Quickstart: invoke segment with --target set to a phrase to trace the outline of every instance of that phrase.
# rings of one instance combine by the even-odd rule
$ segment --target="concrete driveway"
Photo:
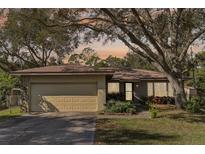
[[[8,121],[0,124],[0,144],[18,145],[33,144],[59,145],[64,144],[68,145],[79,144],[93,144],[94,139],[96,115],[91,113],[44,113],[46,114],[34,115],[28,115]]]

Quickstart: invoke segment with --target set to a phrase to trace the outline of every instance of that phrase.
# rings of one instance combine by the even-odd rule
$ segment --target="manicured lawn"
[[[10,109],[12,110],[7,109],[3,110],[0,111],[0,121],[2,121],[16,117],[20,116],[24,113],[21,112],[19,107],[14,107],[12,108]]]
[[[205,144],[205,114],[201,113],[202,114],[190,114],[184,111],[171,110],[164,110],[160,111],[158,118],[154,119],[144,118],[125,118],[117,119],[115,118],[97,119],[95,144],[100,144]]]

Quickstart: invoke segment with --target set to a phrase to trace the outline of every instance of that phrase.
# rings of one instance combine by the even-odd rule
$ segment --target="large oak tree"
[[[189,50],[191,46],[203,39],[205,31],[205,9],[134,9],[62,9],[58,10],[58,19],[59,26],[81,26],[85,29],[84,35],[87,42],[91,38],[105,38],[113,41],[117,39],[121,40],[128,48],[138,55],[146,59],[147,61],[165,74],[175,90],[175,101],[178,108],[182,108],[187,101],[184,90],[184,79],[186,74],[192,65],[189,56]]]

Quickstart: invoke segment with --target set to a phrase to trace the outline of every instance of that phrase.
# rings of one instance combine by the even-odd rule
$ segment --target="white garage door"
[[[31,87],[31,111],[43,111],[47,112],[51,111],[62,112],[67,112],[72,111],[79,112],[77,111],[83,112],[81,111],[90,112],[97,111],[97,84],[95,83],[60,83],[48,84],[44,83],[40,83],[38,84],[32,84]]]

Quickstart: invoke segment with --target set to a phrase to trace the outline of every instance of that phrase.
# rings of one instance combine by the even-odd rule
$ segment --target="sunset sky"
[[[129,50],[121,41],[111,42],[108,43],[104,45],[102,41],[101,42],[97,41],[93,41],[93,42],[87,45],[82,45],[78,48],[75,51],[75,52],[80,53],[84,48],[89,47],[95,50],[99,56],[100,57],[103,59],[107,58],[110,55],[115,56],[121,58],[123,58]],[[192,47],[192,51],[196,53],[200,52],[201,51],[205,51],[204,46],[202,46],[202,44],[197,46],[196,45]]]
[[[87,47],[89,47],[95,50],[99,56],[100,57],[104,59],[108,57],[110,55],[122,58],[123,57],[125,56],[129,49],[122,43],[120,41],[112,42],[108,42],[108,43],[104,45],[103,42],[99,42],[95,41],[93,43],[86,45],[81,45],[77,50],[76,48],[75,52],[82,52],[83,49]]]

